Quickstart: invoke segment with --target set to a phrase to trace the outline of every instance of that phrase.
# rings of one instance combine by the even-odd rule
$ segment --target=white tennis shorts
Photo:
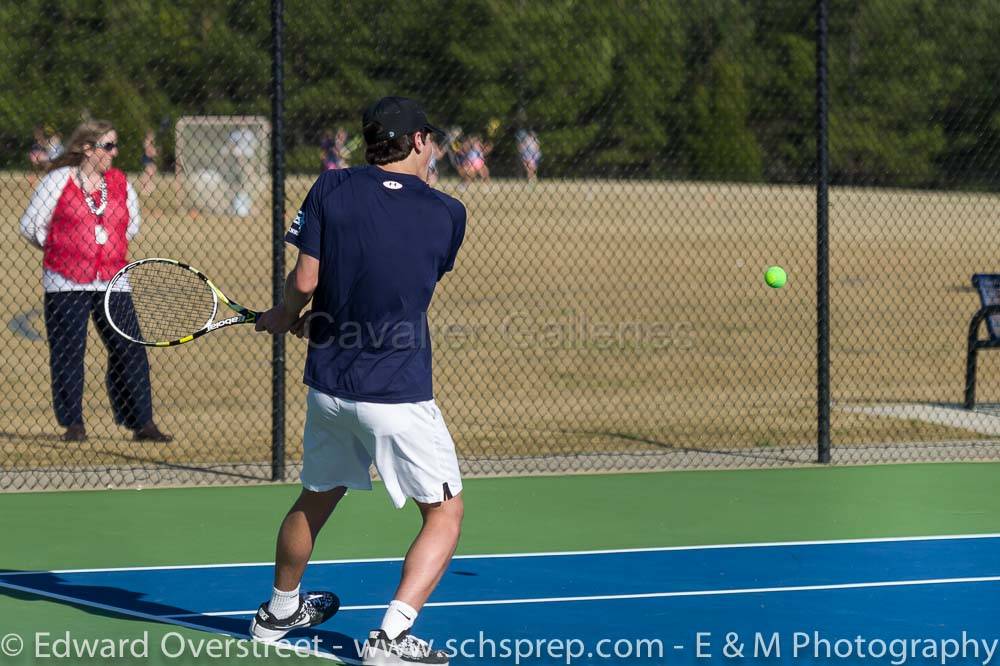
[[[455,448],[440,411],[433,400],[415,403],[384,404],[341,399],[310,388],[307,397],[307,412],[303,442],[304,451],[301,478],[304,489],[316,492],[325,492],[341,486],[351,489],[372,490],[370,466],[373,461],[394,505],[401,509],[409,496],[420,503],[438,503],[460,493],[462,484]]]

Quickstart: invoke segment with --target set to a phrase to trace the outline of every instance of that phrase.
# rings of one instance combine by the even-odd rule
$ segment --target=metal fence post
[[[830,410],[829,287],[828,180],[828,95],[827,64],[828,0],[817,0],[816,103],[817,115],[817,387],[818,427],[817,431],[818,463],[829,463],[831,459],[830,422]]]
[[[285,197],[284,188],[284,105],[283,52],[283,0],[272,0],[271,8],[272,38],[272,108],[271,163],[273,208],[272,213],[272,258],[273,302],[278,304],[282,300],[285,275],[283,238],[284,232]],[[279,481],[284,477],[285,463],[285,336],[274,336],[272,346],[272,454],[271,481]]]

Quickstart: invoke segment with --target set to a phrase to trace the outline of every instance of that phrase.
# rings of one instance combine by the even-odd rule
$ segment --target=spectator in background
[[[479,135],[472,135],[463,142],[462,152],[459,160],[463,168],[463,180],[467,183],[479,178],[488,183],[490,176],[486,160],[492,149],[492,144],[483,142]]]
[[[71,137],[68,151],[50,164],[50,170],[39,183],[20,222],[21,233],[32,245],[43,250],[44,315],[50,354],[50,367],[54,407],[58,422],[65,428],[64,441],[84,441],[86,437],[82,407],[88,318],[92,317],[108,352],[106,385],[116,422],[132,430],[136,441],[168,442],[173,438],[161,432],[153,421],[149,368],[145,347],[130,343],[114,332],[104,313],[104,293],[113,275],[127,263],[128,241],[138,233],[140,218],[137,195],[121,171],[111,167],[118,150],[117,134],[110,122],[89,120],[78,127]],[[117,308],[131,308],[131,292],[124,291],[111,294]]]
[[[46,147],[47,158],[50,163],[62,156],[64,149],[61,139],[61,135],[50,126],[45,126],[45,132],[47,136]]]
[[[337,160],[338,168],[345,169],[349,167],[352,150],[351,146],[348,141],[348,132],[342,127],[338,128],[334,142],[334,150]]]
[[[143,171],[140,177],[140,189],[143,194],[147,196],[152,193],[153,187],[153,178],[157,172],[157,164],[156,159],[158,155],[158,151],[155,144],[155,133],[153,129],[147,129],[143,142],[143,149],[141,160]]]
[[[252,213],[253,199],[252,193],[257,190],[257,180],[255,170],[256,165],[255,158],[260,142],[253,130],[247,126],[240,126],[230,132],[229,137],[229,152],[235,163],[235,173],[239,176],[232,202],[231,211],[234,215],[241,217],[247,217]]]
[[[535,132],[529,129],[522,129],[517,132],[516,137],[517,147],[528,181],[532,183],[536,181],[538,164],[542,156],[539,140]]]
[[[461,163],[462,137],[463,128],[455,126],[448,129],[445,133],[443,142],[440,146],[443,154],[448,156],[449,162],[463,181],[465,180],[464,169]]]
[[[34,188],[37,182],[38,174],[44,170],[49,161],[46,148],[47,142],[43,126],[40,124],[34,127],[33,134],[33,142],[28,154],[29,163],[31,168],[29,172],[29,183],[30,187]]]
[[[334,139],[330,130],[325,130],[322,135],[320,144],[321,172],[329,170],[337,169],[337,161],[334,146]]]
[[[439,178],[439,174],[437,166],[438,161],[444,156],[445,152],[436,142],[433,134],[427,134],[427,142],[430,152],[428,164],[428,175],[427,182],[432,188],[436,185]]]
[[[29,151],[29,161],[32,167],[37,170],[44,169],[48,162],[47,145],[48,141],[43,126],[39,124],[34,127],[33,134],[33,142]]]
[[[322,171],[348,168],[350,164],[351,149],[348,144],[348,135],[345,129],[341,127],[337,129],[336,135],[331,135],[330,131],[326,130],[321,141],[321,160]]]

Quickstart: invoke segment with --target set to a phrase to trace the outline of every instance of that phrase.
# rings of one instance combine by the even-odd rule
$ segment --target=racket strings
[[[120,286],[131,291],[131,298],[125,293],[111,300],[109,307],[111,319],[120,330],[131,338],[148,342],[168,342],[193,334],[211,322],[215,311],[216,302],[211,288],[199,275],[183,267],[168,263],[151,262],[137,265],[119,277],[113,289]]]

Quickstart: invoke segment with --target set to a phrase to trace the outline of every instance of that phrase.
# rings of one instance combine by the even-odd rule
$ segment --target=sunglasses
[[[100,149],[107,151],[111,151],[119,147],[117,142],[107,142],[105,143],[95,143],[94,146],[95,148]]]

